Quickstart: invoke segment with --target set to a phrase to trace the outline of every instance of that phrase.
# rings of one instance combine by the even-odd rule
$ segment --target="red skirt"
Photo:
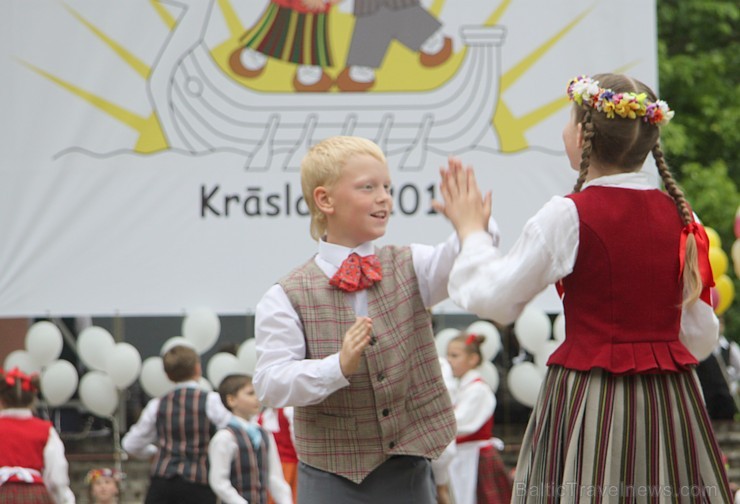
[[[37,483],[7,482],[0,486],[0,504],[54,504],[54,502],[43,484]]]
[[[477,495],[477,504],[510,504],[512,495],[513,481],[505,467],[499,452],[494,446],[485,446],[480,449],[478,465],[478,475],[476,491]]]

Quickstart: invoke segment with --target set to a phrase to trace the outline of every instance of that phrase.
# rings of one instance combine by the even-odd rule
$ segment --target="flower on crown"
[[[99,468],[97,469],[93,469],[88,472],[85,477],[85,481],[87,485],[91,484],[100,477],[106,477],[111,478],[120,483],[125,476],[124,474],[117,470],[109,468]]]
[[[605,114],[607,118],[612,119],[616,116],[629,119],[642,118],[643,121],[660,126],[664,126],[673,118],[674,114],[665,101],[659,100],[655,102],[649,102],[646,93],[620,92],[615,92],[610,89],[601,88],[598,81],[584,75],[580,75],[572,79],[568,84],[567,91],[570,100],[582,107],[589,107]]]

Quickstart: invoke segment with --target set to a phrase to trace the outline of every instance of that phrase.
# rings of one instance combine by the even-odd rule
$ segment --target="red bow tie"
[[[329,284],[347,292],[353,292],[365,289],[371,286],[382,279],[382,270],[380,262],[376,255],[372,255],[361,257],[356,253],[352,253],[345,259],[336,273],[329,281]]]

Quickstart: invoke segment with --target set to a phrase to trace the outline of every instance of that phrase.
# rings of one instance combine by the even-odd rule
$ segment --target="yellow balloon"
[[[713,247],[721,248],[721,240],[719,235],[713,228],[709,227],[704,227],[709,240],[709,244],[710,248]]]
[[[715,313],[718,315],[722,315],[730,306],[734,300],[735,290],[731,279],[727,275],[723,275],[715,280],[715,287],[719,296],[719,301],[718,305],[715,309]]]
[[[720,247],[710,247],[708,255],[713,275],[715,281],[727,272],[728,264],[728,259],[726,254]]]

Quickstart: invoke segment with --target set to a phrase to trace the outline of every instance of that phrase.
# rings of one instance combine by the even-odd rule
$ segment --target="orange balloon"
[[[715,280],[716,284],[715,287],[717,290],[719,297],[719,302],[714,312],[718,315],[722,315],[730,306],[734,300],[735,292],[734,285],[731,279],[727,275],[723,275]]]

